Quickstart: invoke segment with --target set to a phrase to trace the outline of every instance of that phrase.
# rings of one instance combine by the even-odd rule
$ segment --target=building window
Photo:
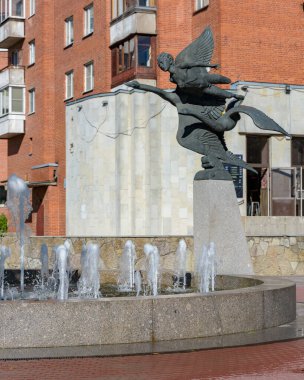
[[[35,89],[31,89],[30,91],[29,89],[29,112],[30,114],[35,112]]]
[[[35,63],[35,42],[34,40],[30,42],[29,43],[29,65],[31,65]]]
[[[0,117],[6,115],[10,113],[24,113],[24,88],[20,87],[6,87],[0,91]]]
[[[135,7],[155,7],[155,0],[112,0],[112,19],[116,18],[123,14],[125,12],[126,12]]]
[[[66,93],[65,95],[66,99],[69,99],[73,97],[74,95],[74,82],[73,84],[74,75],[73,71],[72,71],[65,73],[66,81]]]
[[[9,112],[9,87],[6,88],[0,91],[0,105],[1,103],[0,112],[0,116],[3,116],[8,114]]]
[[[7,192],[5,188],[5,186],[0,186],[0,205],[4,205],[6,203],[7,197]]]
[[[129,40],[125,41],[112,49],[112,76],[116,76],[122,72],[132,69],[132,68],[138,72],[145,71],[145,75],[149,75],[149,78],[155,74],[153,70],[154,61],[155,45],[155,37],[139,35],[137,35]]]
[[[84,9],[84,35],[86,36],[92,33],[93,33],[94,27],[94,12],[93,3],[85,8]]]
[[[11,87],[11,105],[12,113],[22,113],[24,108],[23,105],[23,88],[15,87]]]
[[[199,10],[204,8],[208,6],[209,4],[209,0],[195,0],[195,10]]]
[[[134,78],[151,79],[155,79],[156,77],[155,51],[156,43],[155,36],[134,35],[136,36],[124,41],[112,48],[111,54],[112,56],[112,86],[114,87]]]
[[[74,40],[74,34],[73,21],[73,17],[71,16],[65,20],[65,45],[68,46],[72,44],[73,44]]]
[[[84,77],[85,81],[84,86],[84,92],[88,92],[87,91],[93,90],[94,86],[94,67],[93,62],[90,62],[84,65]]]
[[[11,53],[11,65],[16,66],[20,65],[19,64],[19,51],[17,50],[13,50]]]
[[[149,36],[138,36],[138,65],[140,66],[151,67],[151,37]]]
[[[24,18],[24,0],[0,0],[0,22],[2,22],[8,18],[11,17],[20,18]]]
[[[304,137],[295,137],[293,136],[291,140],[291,165],[294,166],[304,166]]]
[[[115,75],[118,73],[125,71],[135,66],[135,54],[134,56],[135,48],[135,41],[133,37],[131,40],[128,40],[121,44],[115,49],[117,54],[117,65],[115,68]]]
[[[30,0],[30,4],[29,15],[30,16],[34,15],[36,10],[36,1],[34,0]]]

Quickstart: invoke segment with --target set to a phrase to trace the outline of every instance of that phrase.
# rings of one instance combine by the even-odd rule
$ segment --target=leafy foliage
[[[0,214],[0,236],[1,236],[6,233],[8,229],[7,218],[4,214]]]

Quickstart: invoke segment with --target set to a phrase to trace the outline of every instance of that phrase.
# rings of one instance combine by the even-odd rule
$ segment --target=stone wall
[[[166,271],[172,269],[174,264],[174,254],[181,238],[185,238],[188,249],[188,270],[192,272],[194,263],[193,256],[193,240],[192,236],[167,236],[163,237],[100,237],[94,238],[74,237],[70,239],[72,244],[72,255],[71,262],[74,269],[80,268],[80,257],[82,245],[89,241],[98,243],[101,248],[101,255],[104,269],[117,269],[119,261],[125,242],[130,238],[135,244],[138,258],[136,268],[139,269],[144,269],[143,248],[145,243],[150,243],[156,245],[160,251],[162,268]],[[247,237],[248,245],[252,260],[255,274],[260,275],[304,275],[304,236],[275,237],[253,236]],[[65,237],[32,237],[27,246],[25,264],[26,268],[36,269],[40,268],[40,247],[42,243],[48,244],[50,260],[50,268],[52,264],[52,247],[61,244],[65,241]],[[7,267],[13,269],[19,268],[19,258],[18,245],[16,239],[12,236],[6,236],[0,240],[0,243],[10,246],[12,250],[12,255],[7,261]]]
[[[252,259],[255,273],[261,275],[304,275],[304,236],[300,237],[247,237],[250,252]]]

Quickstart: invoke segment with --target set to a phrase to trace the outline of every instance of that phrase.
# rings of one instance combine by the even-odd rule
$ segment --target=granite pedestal
[[[211,242],[215,243],[217,263],[217,270],[218,274],[249,275],[253,274],[253,269],[238,205],[233,182],[221,180],[200,180],[194,182],[194,191],[193,198],[194,205],[193,209],[194,249],[195,254],[199,253],[203,248],[203,244],[207,245]]]

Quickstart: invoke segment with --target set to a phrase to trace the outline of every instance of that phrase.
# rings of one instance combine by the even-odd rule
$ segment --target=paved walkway
[[[95,380],[99,379],[108,380],[191,380],[214,379],[274,379],[283,380],[304,379],[304,339],[273,343],[260,345],[218,349],[181,353],[108,357],[60,359],[16,360],[0,361],[0,380]],[[300,278],[297,281],[297,302],[304,302],[304,279]]]
[[[110,380],[177,380],[226,379],[277,379],[281,380],[304,379],[304,339],[294,341],[255,346],[209,350],[187,353],[136,356],[104,358],[60,359],[50,359],[22,361],[0,361],[0,380],[47,380],[51,379],[58,380],[95,380],[99,379]]]

